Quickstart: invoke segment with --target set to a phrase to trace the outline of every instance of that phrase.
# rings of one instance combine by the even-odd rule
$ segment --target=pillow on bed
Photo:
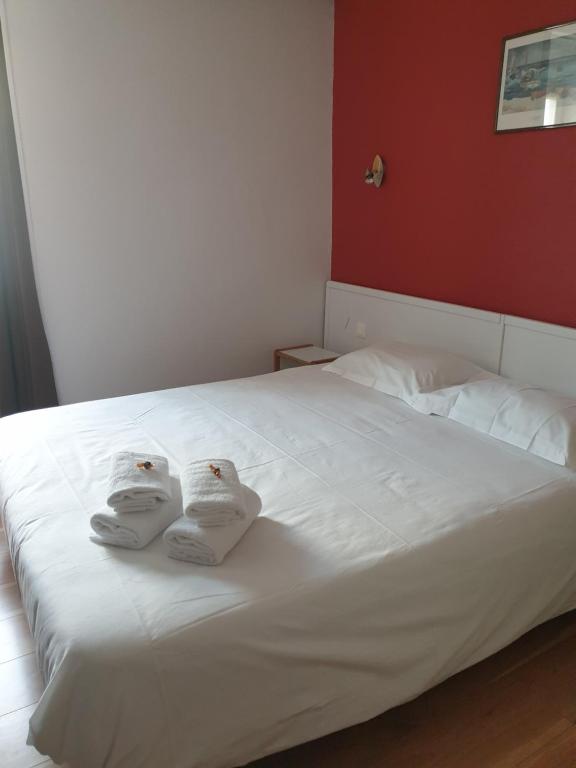
[[[446,389],[444,402],[440,408],[432,407],[432,411],[444,410],[448,418],[521,448],[555,463],[576,469],[576,400],[539,388],[495,376],[489,379],[470,383],[451,392]],[[442,393],[437,393],[438,401],[442,402]]]
[[[349,380],[359,383],[403,400],[419,410],[429,413],[426,409],[426,398],[420,398],[421,394],[458,385],[480,378],[492,375],[465,359],[444,351],[428,347],[411,345],[397,342],[391,342],[368,347],[339,357],[336,361],[324,366],[324,370],[337,374]]]

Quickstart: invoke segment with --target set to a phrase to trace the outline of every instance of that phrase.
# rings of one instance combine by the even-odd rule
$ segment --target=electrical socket
[[[366,324],[363,322],[357,322],[356,325],[356,336],[357,338],[365,340],[367,337],[367,333]]]

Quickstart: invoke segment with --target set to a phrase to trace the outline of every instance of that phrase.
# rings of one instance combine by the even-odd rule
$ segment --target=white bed
[[[419,414],[397,400],[314,367],[245,379],[70,406],[0,420],[0,486],[6,530],[47,688],[31,720],[31,740],[39,751],[76,768],[218,768],[237,765],[367,719],[414,696],[499,649],[535,625],[576,606],[576,481],[572,472],[447,420]],[[109,452],[119,449],[149,450],[167,455],[175,469],[186,459],[223,455],[235,460],[242,480],[263,496],[263,514],[221,567],[209,568],[169,560],[161,539],[142,552],[100,547],[89,540],[88,516],[103,505]]]

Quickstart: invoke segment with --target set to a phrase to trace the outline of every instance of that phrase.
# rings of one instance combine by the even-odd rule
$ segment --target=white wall
[[[328,279],[331,235],[332,0],[4,0],[3,22],[27,198],[37,285],[62,403],[270,371],[272,348],[283,343],[321,342],[324,280]]]

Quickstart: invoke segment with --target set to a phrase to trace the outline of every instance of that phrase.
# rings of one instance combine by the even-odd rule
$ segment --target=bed
[[[6,533],[46,688],[30,722],[30,742],[42,753],[76,768],[222,768],[235,766],[368,719],[423,692],[449,676],[495,652],[537,624],[576,607],[576,483],[573,472],[445,419],[422,415],[398,400],[313,366],[250,378],[136,395],[27,413],[0,420],[0,489]],[[220,567],[210,568],[169,560],[160,537],[142,552],[102,547],[90,540],[88,518],[103,505],[110,452],[126,448],[166,454],[176,472],[185,460],[220,455],[234,459],[242,481],[262,496],[264,512]]]

